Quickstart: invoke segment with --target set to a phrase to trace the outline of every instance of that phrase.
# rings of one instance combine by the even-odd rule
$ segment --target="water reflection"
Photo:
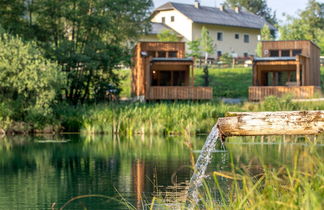
[[[150,203],[152,195],[162,197],[169,202],[175,202],[184,198],[188,187],[188,182],[192,173],[190,168],[194,163],[204,142],[205,137],[194,138],[172,137],[134,137],[130,138],[103,136],[84,136],[71,135],[60,137],[26,137],[4,138],[0,139],[0,209],[49,209],[54,202],[56,208],[60,207],[71,198],[76,196],[98,194],[108,196],[113,199],[92,197],[77,200],[68,205],[67,209],[78,209],[82,208],[95,209],[126,209],[124,199],[137,208],[141,208],[146,203]],[[215,171],[230,171],[232,161],[236,166],[241,166],[255,174],[260,173],[260,165],[265,164],[279,167],[283,164],[291,164],[295,153],[310,149],[309,142],[315,139],[282,138],[272,137],[270,138],[231,138],[226,144],[227,152],[219,152],[217,147],[214,153],[212,161],[208,168],[209,174]],[[220,183],[225,187],[229,185],[229,179],[223,178]],[[324,146],[318,146],[316,150],[324,155]],[[321,145],[323,138],[319,137],[316,141]],[[262,140],[264,144],[259,144]]]

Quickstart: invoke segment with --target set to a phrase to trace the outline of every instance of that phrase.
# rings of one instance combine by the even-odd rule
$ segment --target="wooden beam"
[[[233,112],[226,114],[229,117],[219,118],[217,124],[221,134],[221,137],[236,136],[249,136],[272,135],[312,135],[319,134],[324,132],[324,111],[285,111],[283,112]]]
[[[295,65],[297,65],[296,68],[296,82],[297,86],[300,86],[301,85],[300,80],[300,66],[299,62]]]

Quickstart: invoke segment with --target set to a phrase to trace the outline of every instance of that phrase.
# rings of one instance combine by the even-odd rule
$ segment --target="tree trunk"
[[[219,118],[217,123],[222,138],[230,136],[247,136],[270,135],[312,135],[319,134],[324,132],[324,111],[285,111],[281,112],[236,112],[228,113],[227,117]]]

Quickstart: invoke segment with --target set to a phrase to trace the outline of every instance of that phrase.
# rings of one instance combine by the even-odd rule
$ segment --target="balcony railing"
[[[286,94],[291,94],[295,98],[305,99],[306,98],[313,98],[316,94],[317,92],[320,93],[320,87],[314,86],[253,86],[249,87],[249,100],[252,101],[259,101],[270,95],[279,97]]]
[[[145,97],[149,100],[179,100],[205,100],[212,99],[213,94],[212,93],[212,88],[208,87],[204,87],[182,86],[152,86],[149,88],[148,95]]]

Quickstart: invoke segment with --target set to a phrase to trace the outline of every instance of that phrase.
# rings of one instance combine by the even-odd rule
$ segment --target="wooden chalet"
[[[181,42],[140,42],[135,46],[134,59],[134,66],[132,70],[132,96],[139,98],[137,99],[154,100],[197,100],[212,99],[212,88],[208,87],[194,87],[194,63],[192,58],[185,58],[185,43]]]
[[[253,58],[253,86],[249,86],[249,100],[254,101],[262,100],[267,96],[272,95],[277,96],[281,96],[288,93],[293,94],[295,98],[312,98],[316,92],[320,92],[320,48],[310,41],[302,40],[294,41],[262,41],[262,58]]]

